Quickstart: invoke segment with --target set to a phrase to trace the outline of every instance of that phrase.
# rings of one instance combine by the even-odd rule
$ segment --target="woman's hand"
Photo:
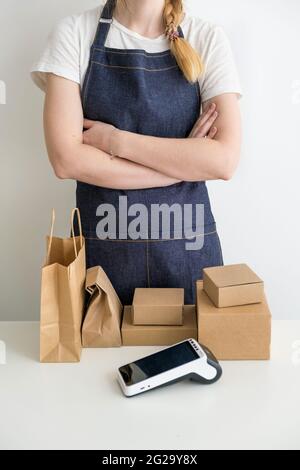
[[[87,129],[83,133],[83,143],[103,151],[111,155],[112,146],[112,142],[114,131],[118,129],[113,125],[102,122],[89,120],[85,119],[84,122],[84,129]]]
[[[203,138],[207,137],[213,140],[217,133],[217,127],[214,126],[214,123],[218,117],[217,104],[213,103],[204,111],[196,122],[189,136],[191,138]]]

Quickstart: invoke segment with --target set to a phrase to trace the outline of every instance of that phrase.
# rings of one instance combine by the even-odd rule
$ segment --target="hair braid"
[[[200,56],[192,46],[183,38],[179,37],[177,29],[182,19],[183,13],[183,0],[165,0],[164,16],[165,28],[166,26],[165,33],[170,41],[170,49],[184,75],[188,81],[192,83],[196,82],[203,71],[203,65]]]

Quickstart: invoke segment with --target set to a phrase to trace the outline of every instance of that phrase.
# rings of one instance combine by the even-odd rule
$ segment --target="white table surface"
[[[115,379],[115,371],[119,366],[159,349],[154,347],[137,347],[113,349],[84,350],[80,364],[40,364],[38,360],[39,338],[39,324],[34,322],[0,322],[0,339],[6,343],[7,351],[6,365],[0,365],[0,449],[7,449],[161,449],[300,449],[300,322],[276,321],[273,325],[272,361],[268,362],[222,362],[224,374],[222,380],[214,385],[206,387],[190,382],[176,384],[132,398],[124,398]]]

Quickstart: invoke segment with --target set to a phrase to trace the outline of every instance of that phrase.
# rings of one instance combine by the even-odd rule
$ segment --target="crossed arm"
[[[167,186],[180,181],[196,181],[214,179],[230,179],[239,161],[241,133],[240,117],[237,97],[233,94],[221,95],[213,100],[215,105],[208,101],[203,105],[205,113],[197,121],[189,139],[174,139],[145,136],[120,130],[109,124],[84,121],[79,85],[73,82],[52,74],[48,74],[44,112],[44,123],[46,143],[50,161],[57,177],[64,179],[72,179],[112,189],[137,189]],[[112,159],[109,154],[111,149],[116,156]],[[85,133],[82,128],[89,128]],[[216,128],[211,127],[215,121]],[[213,107],[217,107],[218,115]]]

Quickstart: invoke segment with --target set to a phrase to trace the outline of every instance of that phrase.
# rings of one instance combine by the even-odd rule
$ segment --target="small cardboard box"
[[[183,325],[184,289],[170,288],[136,288],[135,290],[133,302],[133,321],[134,325]]]
[[[204,289],[205,291],[216,306],[221,308],[226,307],[259,303],[264,301],[264,282],[245,264],[238,264],[236,265],[232,265],[217,267],[207,268],[203,270],[203,277]]]
[[[271,315],[265,296],[262,303],[256,304],[223,308],[217,308],[210,299],[203,289],[203,281],[197,281],[197,307],[198,329],[198,341],[210,349],[219,360],[270,360],[271,333]]]
[[[197,323],[195,305],[184,306],[183,319],[184,321],[182,326],[170,325],[166,326],[152,325],[133,325],[132,318],[132,308],[128,306],[124,308],[123,322],[122,327],[122,338],[124,346],[167,346],[191,338],[197,339]]]

